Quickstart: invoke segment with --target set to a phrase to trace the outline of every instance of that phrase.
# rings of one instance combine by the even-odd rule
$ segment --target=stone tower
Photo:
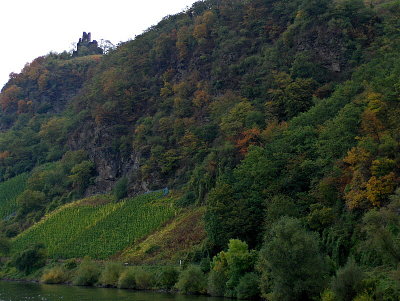
[[[77,48],[73,53],[73,57],[91,55],[98,54],[103,54],[103,49],[102,49],[98,46],[98,42],[95,40],[91,41],[91,33],[89,32],[90,33],[83,32],[82,38],[80,38],[78,43],[77,44]]]

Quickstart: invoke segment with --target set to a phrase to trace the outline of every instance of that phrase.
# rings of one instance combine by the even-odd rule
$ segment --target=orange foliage
[[[193,31],[193,36],[198,40],[202,39],[206,39],[208,37],[211,27],[214,22],[216,18],[213,12],[211,11],[205,11],[201,16],[197,17],[196,22],[196,24]]]
[[[197,90],[194,94],[193,103],[196,107],[200,108],[207,105],[210,101],[210,96],[206,91],[202,90]]]
[[[119,78],[118,77],[119,71],[114,68],[110,68],[110,69],[104,72],[102,78],[102,86],[104,94],[108,96],[115,96],[118,91]]]
[[[176,47],[178,51],[178,57],[181,59],[185,58],[187,56],[188,52],[189,38],[190,40],[191,34],[189,31],[188,27],[184,26],[178,30],[177,35]]]
[[[173,91],[176,95],[180,97],[185,98],[189,97],[192,91],[192,85],[189,83],[185,81],[183,81],[173,85]]]
[[[242,133],[240,137],[236,142],[236,146],[241,154],[245,155],[248,151],[249,146],[252,145],[260,145],[262,144],[260,136],[261,132],[258,128],[251,128],[253,129],[246,130]]]
[[[205,24],[199,24],[194,27],[193,36],[197,39],[203,39],[207,37],[208,32],[207,25]]]
[[[45,68],[43,64],[44,64],[45,58],[42,56],[37,58],[29,64],[26,64],[22,71],[22,73],[26,75],[30,80],[37,80],[44,70]]]
[[[287,128],[287,123],[285,122],[278,122],[277,120],[273,120],[275,121],[270,122],[267,126],[262,132],[261,135],[263,140],[266,141],[271,141],[275,134],[276,135]]]
[[[362,115],[362,128],[363,132],[372,137],[378,142],[380,142],[382,133],[383,132],[385,128],[382,122],[380,121],[375,112],[367,108]]]
[[[372,155],[369,152],[362,148],[358,147],[353,147],[348,153],[346,157],[343,160],[344,162],[350,164],[349,168],[353,170],[357,169],[362,165],[364,166],[369,165],[372,159]]]
[[[378,207],[388,200],[389,195],[393,193],[398,183],[398,177],[395,172],[396,170],[396,161],[382,154],[379,150],[379,145],[383,144],[388,135],[387,108],[387,104],[380,100],[381,96],[377,93],[369,92],[365,94],[365,101],[367,106],[362,115],[361,126],[362,137],[358,137],[359,142],[358,146],[352,148],[342,162],[349,164],[344,169],[344,174],[348,175],[348,181],[344,193],[347,205],[350,209],[361,208],[365,209],[372,206]]]
[[[18,107],[17,112],[18,114],[25,113],[28,111],[28,107],[27,103],[23,100],[19,100],[18,103]]]
[[[385,103],[380,100],[381,96],[380,94],[370,92],[366,94],[367,107],[362,115],[362,121],[361,126],[362,132],[366,135],[374,138],[379,143],[381,139],[381,136],[385,130],[385,126],[382,120],[386,114],[385,114],[387,109]]]
[[[173,93],[172,89],[172,85],[170,83],[166,82],[165,81],[164,85],[165,86],[160,89],[160,96],[164,98],[166,98],[172,95]]]
[[[372,176],[366,184],[366,196],[373,206],[380,206],[382,201],[386,199],[388,196],[394,192],[397,184],[398,180],[393,172],[392,172],[384,176],[378,177]]]
[[[8,151],[2,151],[4,152],[0,152],[0,160],[2,160],[7,159],[10,155],[11,153]]]
[[[210,26],[215,22],[216,18],[215,13],[209,10],[207,11],[205,11],[201,17],[203,23],[207,24],[207,26]]]
[[[48,70],[44,70],[40,75],[37,81],[40,92],[41,91],[45,90],[45,89],[47,86],[48,80],[48,76],[49,72]]]
[[[200,140],[191,132],[190,131],[186,131],[184,136],[180,139],[179,144],[181,145],[182,149],[184,155],[189,155],[198,149],[199,143],[200,145]]]
[[[22,93],[22,89],[19,87],[15,85],[11,85],[11,86],[4,90],[0,95],[0,103],[4,111],[11,108],[16,107],[20,98]]]

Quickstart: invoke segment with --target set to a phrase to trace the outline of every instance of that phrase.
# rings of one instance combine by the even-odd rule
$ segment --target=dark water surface
[[[211,298],[203,296],[189,296],[170,294],[166,294],[147,292],[140,292],[127,290],[111,289],[95,288],[55,285],[42,285],[33,283],[7,282],[0,281],[0,301],[57,301],[61,300],[66,301],[129,301],[127,300],[134,301],[222,301],[222,298]]]

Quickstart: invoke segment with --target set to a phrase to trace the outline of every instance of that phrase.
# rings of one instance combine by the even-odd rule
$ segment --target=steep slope
[[[352,297],[394,300],[399,296],[400,220],[399,94],[400,62],[400,1],[322,0],[252,0],[209,0],[199,2],[180,14],[168,17],[133,40],[122,44],[105,56],[78,58],[94,62],[92,67],[85,69],[87,78],[58,112],[57,106],[47,111],[23,111],[29,106],[26,95],[35,95],[38,106],[46,99],[29,92],[29,67],[19,77],[25,79],[13,87],[13,78],[2,94],[4,129],[10,129],[0,134],[0,174],[3,181],[26,171],[33,171],[20,197],[16,216],[3,222],[2,232],[11,237],[27,228],[46,214],[50,215],[14,239],[15,252],[22,250],[31,241],[44,241],[53,256],[72,257],[89,253],[95,257],[123,259],[135,263],[154,263],[186,258],[192,262],[213,262],[209,278],[219,296],[238,297],[240,289],[260,286],[262,295],[270,300],[315,300],[326,290],[323,297],[350,293]],[[167,187],[173,188],[180,197],[160,206],[160,220],[148,218],[152,226],[141,233],[125,234],[126,229],[114,222],[129,215],[129,221],[144,222],[135,218],[146,205],[135,207],[135,201],[107,202],[97,206],[73,201],[84,196],[112,191],[114,197],[138,194]],[[63,230],[70,215],[76,215],[68,241],[60,250],[55,247],[61,240],[51,228]],[[77,58],[57,56],[55,65],[60,66],[67,61],[78,62]],[[186,212],[172,220],[174,209],[187,206]],[[358,283],[347,283],[349,274],[358,276]],[[196,231],[185,239],[188,230]]]
[[[96,165],[98,175],[93,190],[109,190],[121,175],[127,175],[130,180],[132,193],[168,186],[180,187],[189,182],[196,199],[201,202],[222,169],[234,167],[243,156],[237,145],[256,128],[262,128],[273,119],[286,120],[311,107],[313,94],[323,98],[331,92],[334,83],[347,78],[353,68],[363,60],[363,51],[374,39],[379,30],[380,19],[373,10],[364,6],[361,1],[344,2],[318,1],[318,5],[302,1],[270,1],[206,1],[197,3],[188,11],[167,18],[134,40],[123,44],[103,59],[94,78],[81,92],[74,104],[75,112],[86,112],[85,117],[68,140],[72,149],[85,148]],[[290,101],[286,97],[297,96]]]
[[[199,208],[192,208],[183,212],[178,215],[166,225],[150,235],[143,240],[139,240],[119,254],[117,258],[125,262],[136,264],[163,264],[168,263],[177,264],[179,260],[188,261],[192,260],[191,256],[195,253],[196,249],[200,251],[206,237],[203,218],[205,210],[204,206]]]
[[[13,252],[20,252],[35,243],[43,243],[48,251],[48,255],[54,258],[72,258],[88,256],[98,259],[105,259],[118,252],[157,229],[174,215],[175,210],[170,199],[162,197],[164,192],[157,192],[139,196],[133,199],[124,200],[116,203],[111,201],[110,196],[97,196],[85,199],[63,206],[46,217],[15,238],[13,242]]]

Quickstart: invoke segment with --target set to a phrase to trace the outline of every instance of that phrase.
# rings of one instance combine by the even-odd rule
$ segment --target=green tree
[[[324,285],[325,273],[324,262],[319,249],[319,239],[317,234],[306,231],[299,220],[291,217],[283,217],[270,229],[265,237],[264,244],[259,254],[258,268],[261,274],[261,287],[263,295],[271,300],[281,300],[285,301],[300,300],[310,300],[319,295]]]
[[[233,174],[228,174],[218,182],[216,186],[209,194],[207,201],[207,211],[205,216],[206,228],[210,241],[218,251],[224,248],[228,243],[229,239],[236,238],[247,242],[252,249],[261,243],[262,237],[259,229],[263,227],[265,206],[266,204],[265,199],[273,188],[276,181],[277,168],[272,160],[267,156],[267,152],[262,147],[251,147],[249,153],[239,166],[233,172]]]
[[[44,193],[40,191],[25,190],[24,192],[17,197],[17,202],[19,206],[19,210],[20,214],[25,214],[34,210],[35,210],[39,209],[43,207],[46,199],[46,197]]]
[[[332,290],[335,294],[337,300],[342,301],[352,301],[356,296],[362,292],[363,288],[363,280],[365,277],[363,272],[361,268],[355,263],[354,259],[350,258],[347,264],[343,267],[338,270],[335,277],[332,282]]]
[[[400,208],[400,190],[397,190],[395,195],[391,196],[392,203],[385,207],[378,210],[371,210],[364,215],[363,220],[363,231],[367,234],[366,241],[362,244],[362,248],[366,248],[375,250],[379,256],[378,257],[386,264],[396,267],[400,262],[400,245],[399,241],[400,235],[399,236],[400,226],[400,218],[398,215]]]
[[[35,244],[27,249],[15,255],[14,254],[13,262],[14,266],[20,271],[24,272],[27,275],[31,273],[35,270],[39,268],[44,266],[46,262],[46,252],[45,248],[43,244]]]
[[[4,256],[8,255],[10,250],[11,244],[9,239],[1,234],[0,235],[0,256]]]
[[[222,251],[213,258],[212,266],[212,270],[216,273],[222,273],[227,280],[225,284],[225,296],[230,297],[236,297],[236,289],[242,276],[249,272],[253,270],[256,259],[257,254],[253,251],[249,251],[247,243],[244,242],[237,239],[231,239],[229,242],[227,251]]]
[[[201,268],[197,266],[191,265],[185,270],[180,273],[178,283],[177,281],[176,286],[182,293],[189,294],[201,294],[206,292],[206,284],[207,282],[205,274],[201,270]]]
[[[125,177],[123,177],[117,181],[114,187],[113,192],[114,195],[117,200],[120,200],[124,198],[128,195],[128,179]]]
[[[73,284],[75,285],[90,286],[96,284],[100,276],[101,272],[97,264],[88,257],[85,257],[80,264],[77,270],[76,271],[75,276],[73,280]]]
[[[84,161],[80,163],[75,165],[71,170],[71,174],[69,177],[72,183],[73,187],[77,189],[78,191],[82,193],[86,187],[90,184],[92,176],[93,176],[94,168],[94,163],[88,160]]]
[[[266,104],[267,111],[271,118],[276,118],[279,120],[289,120],[298,115],[299,113],[307,111],[313,104],[313,93],[317,86],[315,80],[308,78],[309,79],[298,78],[294,80],[287,74],[283,72],[274,73],[274,80],[275,88],[269,90],[270,99]]]
[[[259,282],[259,277],[260,276],[255,273],[251,272],[250,273],[246,273],[243,277],[241,277],[238,285],[236,289],[238,299],[259,299],[260,295]]]

